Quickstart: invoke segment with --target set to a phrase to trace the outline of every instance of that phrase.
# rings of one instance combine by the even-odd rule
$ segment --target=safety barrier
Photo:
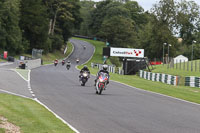
[[[185,86],[196,87],[200,88],[200,77],[190,76],[189,77],[185,77]]]
[[[140,71],[140,77],[148,80],[160,82],[176,86],[178,85],[180,77],[179,76],[175,76],[166,74],[158,73],[154,73],[141,70]]]
[[[36,68],[41,66],[41,59],[35,59],[33,60],[28,60],[18,61],[18,65],[19,67],[21,63],[25,64],[25,68],[23,69],[31,69]]]
[[[99,70],[102,69],[102,68],[104,64],[101,64],[91,63],[91,66],[92,68],[97,67]],[[115,66],[113,65],[108,65],[108,71],[112,73],[115,73]]]

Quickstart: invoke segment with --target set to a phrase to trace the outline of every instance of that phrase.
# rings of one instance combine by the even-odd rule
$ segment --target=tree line
[[[108,41],[112,47],[119,47],[141,48],[145,49],[145,56],[152,58],[161,58],[163,55],[163,46],[166,54],[169,47],[166,47],[170,44],[170,56],[172,57],[181,54],[191,58],[192,44],[194,51],[194,55],[193,59],[200,58],[200,9],[198,4],[193,1],[189,1],[183,0],[179,1],[171,0],[161,0],[153,5],[150,11],[145,11],[136,1],[124,0],[107,0],[96,2],[89,0],[84,0],[80,2],[81,6],[81,15],[83,20],[81,23],[80,29],[74,31],[74,34],[84,35],[85,36],[98,37]],[[194,45],[194,39],[196,42]],[[167,43],[167,45],[163,44]]]
[[[0,51],[5,50],[14,55],[26,52],[30,53],[33,48],[39,49],[43,49],[45,53],[51,52],[57,49],[59,50],[68,40],[72,35],[72,30],[79,27],[82,20],[80,16],[80,5],[79,0],[1,0],[0,3]]]

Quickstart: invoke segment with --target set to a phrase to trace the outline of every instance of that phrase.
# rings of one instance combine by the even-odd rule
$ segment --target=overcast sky
[[[160,0],[134,0],[138,2],[140,6],[142,6],[145,10],[149,10],[152,6],[154,4],[158,2]],[[192,0],[195,1],[199,6],[200,4],[200,0]],[[98,1],[103,1],[101,0],[92,0],[97,2]],[[188,1],[189,1],[190,0],[188,0]]]

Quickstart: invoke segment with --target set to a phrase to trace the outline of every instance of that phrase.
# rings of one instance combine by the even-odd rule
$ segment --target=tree
[[[72,34],[73,29],[78,28],[79,28],[80,22],[81,22],[80,13],[79,8],[80,10],[79,0],[67,0],[69,1],[63,0],[48,0],[43,2],[46,5],[48,13],[49,21],[49,28],[48,33],[52,42],[59,40],[60,43],[52,43],[52,49],[60,49],[64,43],[66,43],[71,36]]]
[[[152,15],[153,16],[149,16],[149,22],[143,27],[145,28],[140,29],[139,33],[140,47],[144,49],[145,49],[145,56],[146,56],[152,59],[155,58],[161,58],[163,55],[163,43],[172,44],[172,47],[170,47],[170,57],[173,57],[176,53],[175,49],[178,48],[176,37],[174,37],[168,26],[169,25],[164,25],[163,23],[158,20],[157,20],[156,16]],[[167,49],[164,50],[166,50],[165,53],[167,53]]]
[[[140,6],[139,5],[136,1],[128,1],[130,2],[126,2],[123,6],[128,10],[130,15],[131,15],[131,19],[135,21],[135,25],[136,29],[138,29],[142,27],[142,25],[146,24],[147,22],[147,18],[145,12],[144,14],[144,9]]]
[[[92,36],[91,31],[89,25],[90,24],[92,19],[91,17],[91,13],[95,8],[95,3],[96,2],[92,1],[85,0],[80,2],[81,6],[80,12],[83,20],[81,24],[80,29],[79,29],[74,33],[77,34],[78,34],[86,36]]]
[[[199,11],[200,6],[195,3],[194,1],[190,1],[182,0],[182,1],[178,3],[177,20],[177,29],[181,38],[183,39],[183,43],[189,45],[193,44],[192,43],[192,41],[196,39],[194,35],[197,32],[199,32],[198,25],[199,27],[200,19],[200,9]]]
[[[105,15],[106,17],[107,10],[106,6],[111,3],[112,3],[112,0],[105,0],[107,1],[102,1],[97,3],[96,7],[91,13],[91,17],[92,19],[90,24],[89,25],[90,29],[91,27],[91,33],[94,35],[92,36],[96,36],[96,35],[100,30],[102,24],[104,20]]]
[[[111,45],[111,46],[124,47],[132,47],[136,48],[137,46],[137,42],[135,41],[136,36],[134,30],[133,21],[131,19],[125,18],[121,16],[112,16],[114,17],[105,19],[102,25],[99,35],[100,36],[107,40]]]
[[[43,50],[48,51],[49,47],[50,47],[48,43],[47,44],[48,38],[48,23],[47,10],[43,3],[42,4],[42,0],[36,0],[32,1],[28,0],[21,0],[21,12],[22,14],[20,26],[23,31],[23,36],[24,40],[28,40],[30,43],[29,51],[30,50],[32,50],[34,48],[41,49],[45,49]]]
[[[9,53],[13,54],[23,52],[23,51],[25,47],[22,46],[22,35],[21,31],[19,27],[20,13],[20,7],[19,9],[20,4],[19,0],[7,0],[5,1],[1,1],[0,4],[0,47],[4,49],[5,50],[9,51]]]
[[[176,2],[173,1],[175,0],[160,0],[158,4],[155,4],[151,10],[151,11],[156,17],[158,21],[163,23],[163,24],[168,26],[171,31],[174,31],[174,27],[176,26]]]

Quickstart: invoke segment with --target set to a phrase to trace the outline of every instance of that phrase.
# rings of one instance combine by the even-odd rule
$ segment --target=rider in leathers
[[[100,71],[98,72],[96,77],[94,86],[96,86],[97,79],[99,78],[101,72],[109,74],[108,75],[107,85],[108,83],[109,85],[109,76],[110,78],[109,73],[107,70],[108,66],[107,65],[103,65],[103,69],[102,70],[98,70]]]

